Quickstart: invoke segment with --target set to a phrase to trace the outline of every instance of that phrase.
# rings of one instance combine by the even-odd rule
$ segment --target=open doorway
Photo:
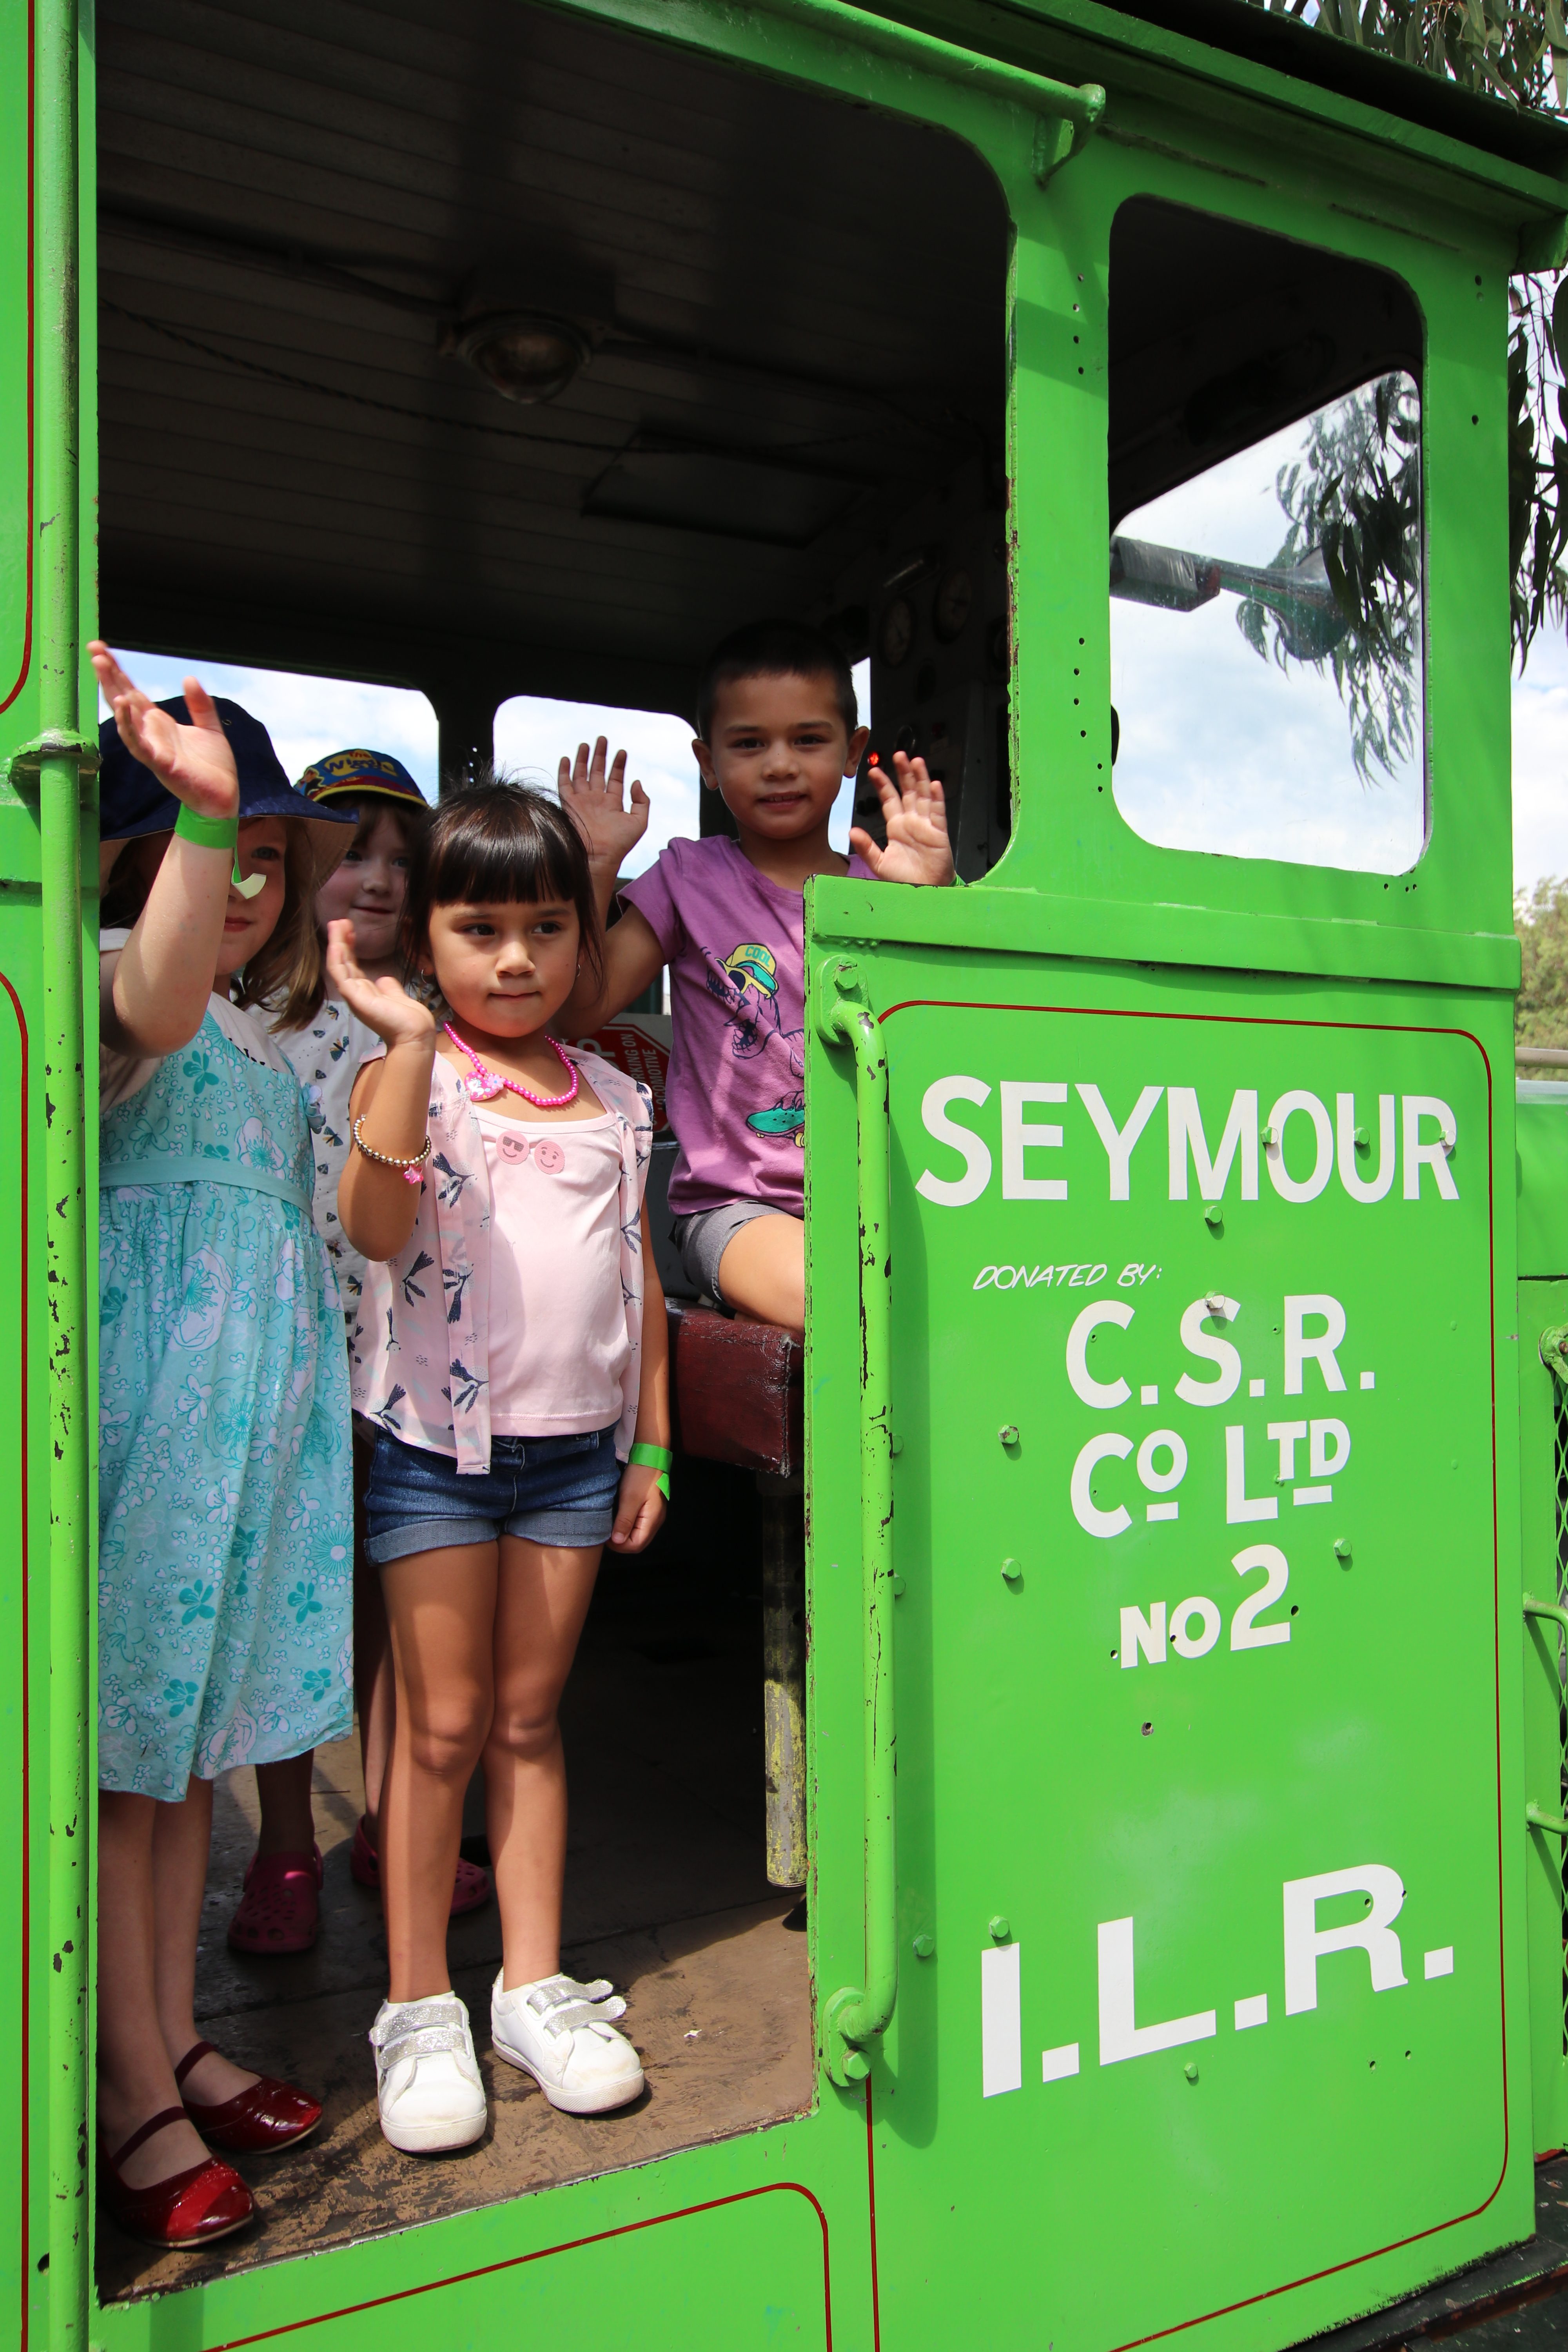
[[[739,623],[779,612],[817,621],[870,670],[873,745],[922,751],[947,786],[961,871],[984,873],[1007,841],[1004,391],[1006,212],[984,163],[949,137],[554,13],[417,0],[375,20],[324,0],[305,32],[268,0],[188,13],[113,0],[100,14],[102,630],[114,643],[417,688],[438,714],[443,774],[488,756],[498,706],[519,693],[683,713],[708,646]],[[220,1783],[197,2007],[204,2031],[243,2063],[298,2078],[328,2102],[317,2138],[252,2170],[263,2219],[201,2258],[155,2255],[100,2223],[100,2290],[106,2299],[163,2289],[605,2170],[799,2112],[814,2096],[809,1936],[795,1924],[804,1873],[770,1885],[763,1699],[781,1618],[780,1529],[801,1524],[799,1351],[783,1349],[748,1398],[723,1376],[678,1400],[676,1505],[655,1552],[605,1570],[563,1714],[572,1789],[565,1966],[617,1980],[651,2085],[637,2105],[595,2120],[562,2117],[479,2046],[493,2104],[488,2137],[462,2158],[409,2160],[381,2142],[366,2032],[385,1982],[380,1910],[346,1868],[358,1801],[353,1743],[318,1756],[317,1820],[328,1862],[321,1942],[296,1960],[241,1959],[224,1942],[255,1819],[251,1775]],[[494,1973],[500,1930],[493,1906],[454,1926],[454,1982],[470,1995]]]

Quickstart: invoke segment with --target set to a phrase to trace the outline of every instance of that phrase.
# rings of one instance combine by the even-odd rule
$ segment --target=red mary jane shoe
[[[131,2187],[118,2169],[148,2138],[173,2123],[188,2119],[184,2107],[171,2107],[156,2114],[133,2133],[113,2155],[100,2153],[100,2182],[105,2202],[114,2221],[126,2233],[156,2247],[172,2250],[192,2250],[237,2231],[251,2220],[256,2207],[249,2189],[231,2167],[214,2157],[147,2187]]]
[[[321,2104],[286,2082],[265,2075],[225,2103],[208,2105],[185,2098],[183,2111],[210,2145],[236,2154],[262,2154],[280,2151],[302,2141],[318,2126],[322,2116]],[[175,2087],[181,2087],[187,2074],[215,2046],[201,2040],[189,2050],[174,2070]]]

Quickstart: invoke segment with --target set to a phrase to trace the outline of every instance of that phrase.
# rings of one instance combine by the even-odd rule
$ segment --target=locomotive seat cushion
[[[677,1451],[781,1476],[791,1476],[803,1467],[803,1346],[789,1332],[775,1327],[730,1318],[714,1309],[670,1297],[668,1301],[673,1444]]]

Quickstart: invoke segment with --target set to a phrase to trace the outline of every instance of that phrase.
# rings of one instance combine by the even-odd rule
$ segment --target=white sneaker
[[[618,2107],[637,2097],[645,2084],[642,2065],[634,2046],[608,2021],[625,2015],[626,2004],[602,1978],[585,1984],[562,1975],[506,1990],[499,1971],[492,1991],[491,2028],[494,2053],[532,2075],[554,2107],[572,2114],[593,2114]]]
[[[368,2037],[376,2055],[378,2100],[382,2130],[388,2142],[404,2152],[434,2153],[466,2147],[482,2136],[487,2121],[486,2095],[475,2054],[466,2005],[451,1991],[396,2006],[384,2000]]]

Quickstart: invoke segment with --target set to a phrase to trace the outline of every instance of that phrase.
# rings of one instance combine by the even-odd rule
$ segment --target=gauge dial
[[[937,590],[933,608],[933,625],[938,638],[950,643],[961,634],[969,617],[973,603],[973,583],[967,570],[956,569],[945,574]]]
[[[888,605],[883,614],[879,633],[879,648],[883,661],[890,668],[898,668],[908,656],[913,643],[915,629],[915,617],[911,604],[906,597],[900,596]]]

